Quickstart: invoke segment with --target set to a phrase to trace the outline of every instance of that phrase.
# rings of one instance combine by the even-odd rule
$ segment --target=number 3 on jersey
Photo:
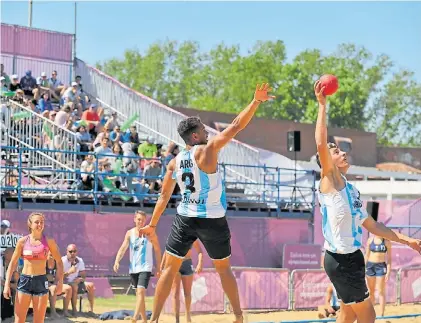
[[[194,185],[194,177],[192,173],[191,172],[187,172],[182,174],[182,180],[186,187],[186,190],[188,190],[192,193],[194,193],[196,191]]]

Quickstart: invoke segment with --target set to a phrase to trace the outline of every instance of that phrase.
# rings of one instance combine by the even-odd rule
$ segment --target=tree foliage
[[[165,104],[175,107],[183,107],[232,113],[237,113],[250,102],[255,84],[259,82],[270,82],[277,98],[257,111],[257,116],[269,118],[293,120],[299,122],[314,123],[317,116],[317,106],[313,91],[313,85],[316,79],[323,74],[331,73],[339,77],[340,87],[337,93],[329,98],[329,126],[375,131],[381,144],[420,145],[421,103],[421,85],[414,80],[414,74],[406,70],[391,74],[393,63],[387,55],[374,56],[365,48],[350,44],[339,45],[336,51],[329,55],[324,55],[317,49],[304,50],[291,60],[287,61],[286,49],[283,41],[260,41],[245,55],[241,53],[239,46],[233,45],[219,44],[208,52],[201,51],[198,42],[188,41],[180,43],[170,40],[152,44],[144,53],[134,50],[126,50],[122,59],[114,58],[96,66],[131,87]]]

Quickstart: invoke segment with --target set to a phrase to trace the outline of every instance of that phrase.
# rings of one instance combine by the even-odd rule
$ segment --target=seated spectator
[[[32,78],[32,74],[30,70],[28,70],[22,78],[21,77],[20,84],[21,88],[26,96],[31,97],[37,92],[38,88],[36,80],[33,76]]]
[[[34,92],[34,98],[38,100],[41,96],[40,93],[49,92],[49,81],[45,72],[42,72],[40,77],[39,77],[36,79],[37,83],[37,88]]]
[[[4,66],[5,65],[1,64],[0,71],[0,77],[4,77],[5,82],[6,86],[9,86],[10,82],[10,78],[9,77],[4,71]]]
[[[78,84],[77,93],[78,96],[84,112],[85,108],[86,110],[86,106],[89,101],[89,97],[86,94],[83,89],[82,82],[82,77],[78,75],[78,76],[75,77],[75,82]]]
[[[112,153],[114,157],[108,157],[108,161],[111,163],[111,167],[113,167],[114,169],[115,163],[119,160],[121,160],[122,162],[123,153],[122,149],[119,143],[114,143],[112,147]]]
[[[55,119],[55,124],[61,127],[65,127],[67,125],[72,109],[73,104],[65,104],[60,111],[56,114]]]
[[[42,96],[38,103],[38,107],[41,113],[44,114],[45,110],[49,112],[53,110],[53,107],[50,99],[49,92],[44,92],[42,95]]]
[[[11,82],[8,87],[9,91],[15,92],[19,89],[21,89],[21,86],[19,82],[18,75],[14,74],[11,78]]]
[[[79,145],[80,145],[80,151],[82,152],[86,152],[90,151],[92,147],[92,142],[91,144],[92,139],[91,135],[86,131],[86,127],[84,126],[79,126],[77,129],[76,133],[76,137]]]
[[[78,90],[78,85],[76,82],[72,82],[71,86],[67,88],[64,92],[62,97],[63,103],[72,103],[74,106],[78,111],[78,115],[81,116],[82,114],[82,106],[80,102],[79,98],[77,94]]]
[[[121,130],[120,126],[116,126],[112,132],[111,132],[109,137],[112,143],[118,143],[122,144],[126,142],[126,139],[124,133],[121,132]]]
[[[109,129],[103,128],[102,132],[99,133],[96,137],[93,143],[93,147],[95,148],[101,145],[101,143],[104,138],[108,138],[109,140],[110,131]]]
[[[111,156],[103,156],[106,155],[112,155],[112,151],[109,147],[109,140],[108,138],[104,138],[101,142],[101,146],[95,148],[95,153],[97,154],[97,158],[102,161],[105,159],[107,160],[108,158],[106,157],[113,157]]]
[[[98,133],[101,132],[102,128],[99,115],[97,111],[97,105],[95,104],[91,104],[88,110],[84,111],[82,115],[82,120],[86,121],[88,124],[89,133],[93,136],[97,136]]]
[[[94,315],[93,311],[94,303],[94,298],[95,288],[93,282],[86,282],[86,272],[85,265],[83,259],[77,256],[77,248],[75,244],[71,244],[67,246],[67,251],[66,256],[63,256],[62,258],[64,270],[64,283],[69,284],[72,288],[72,298],[71,300],[73,313],[71,314],[75,315],[77,310],[77,301],[78,295],[87,291],[90,308],[89,314]]]
[[[165,175],[167,166],[168,166],[169,162],[177,156],[179,152],[179,146],[173,142],[171,142],[168,147],[167,152],[166,150],[165,156],[163,160],[163,166],[164,170],[163,171],[163,175]]]
[[[55,99],[58,103],[60,101],[60,97],[64,94],[65,88],[64,84],[59,80],[57,78],[57,71],[54,70],[52,73],[52,77],[48,79],[49,83],[50,93],[51,97]]]
[[[131,126],[129,132],[126,136],[127,139],[126,142],[130,142],[132,144],[132,148],[134,152],[136,152],[138,151],[138,147],[140,142],[138,133],[137,132],[136,126]]]
[[[153,194],[159,192],[162,186],[162,180],[158,178],[158,177],[162,175],[161,161],[158,159],[153,159],[149,164],[145,166],[145,168],[143,172],[143,177],[144,177],[141,182],[142,186],[145,190],[145,192],[147,187],[149,191],[149,194]]]
[[[326,290],[325,299],[325,304],[321,306],[318,307],[318,311],[319,311],[318,315],[319,319],[332,317],[339,314],[340,304],[340,300],[339,300],[335,289],[331,283],[327,288]]]
[[[116,127],[120,126],[120,124],[117,119],[118,119],[118,117],[117,112],[112,111],[111,118],[108,119],[105,126],[104,126],[112,131]]]
[[[16,90],[15,96],[11,99],[14,101],[15,101],[20,104],[24,104],[25,100],[24,93],[22,89],[17,89],[19,90]]]
[[[128,175],[122,177],[122,182],[125,183],[127,188],[129,192],[134,194],[136,191],[136,187],[133,182],[138,173],[138,163],[135,153],[133,153],[130,143],[125,143],[122,145],[123,155],[123,171]],[[135,196],[134,201],[136,202],[139,200]]]
[[[148,136],[147,141],[138,146],[138,153],[141,158],[154,158],[158,157],[158,150],[156,144],[155,146],[155,141],[153,137],[152,136]],[[145,165],[146,165],[150,162],[149,160],[141,159],[140,166],[141,169],[144,169]]]
[[[81,174],[81,178],[82,184],[80,188],[81,190],[85,190],[92,191],[94,187],[93,183],[94,181],[95,159],[93,155],[87,155],[86,154],[85,159],[82,163],[80,168]]]
[[[49,287],[49,293],[50,313],[52,318],[57,318],[61,317],[57,314],[55,305],[56,305],[57,296],[63,296],[63,315],[66,317],[70,317],[70,314],[68,312],[68,308],[71,300],[72,292],[72,287],[67,284],[63,284],[62,293],[59,295],[56,294],[56,287],[55,283],[56,273],[56,262],[53,257],[50,251],[49,253],[46,265],[46,274]]]
[[[40,112],[37,106],[37,102],[38,103],[36,99],[32,99],[28,101],[28,106],[33,112],[38,113]]]

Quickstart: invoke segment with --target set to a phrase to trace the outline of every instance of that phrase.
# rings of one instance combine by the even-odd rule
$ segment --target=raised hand
[[[264,83],[262,84],[257,84],[256,89],[254,96],[254,99],[257,101],[264,102],[270,99],[274,99],[275,97],[276,96],[268,95],[268,92],[272,91],[268,83]]]
[[[326,97],[324,94],[325,87],[324,86],[322,87],[320,80],[317,80],[314,85],[314,91],[317,99],[320,105],[326,105]]]

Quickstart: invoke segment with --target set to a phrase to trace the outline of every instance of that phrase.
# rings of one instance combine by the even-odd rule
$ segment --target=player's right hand
[[[155,232],[155,227],[151,227],[150,225],[146,225],[146,226],[140,229],[139,228],[139,232],[140,234],[149,235],[153,235]]]
[[[113,267],[114,272],[117,273],[118,273],[119,267],[119,263],[115,263]]]
[[[268,83],[264,83],[262,84],[257,84],[254,96],[254,99],[258,101],[263,102],[267,101],[270,99],[274,99],[275,97],[276,96],[268,95],[268,92],[272,91]]]
[[[6,286],[5,284],[3,291],[3,295],[5,299],[10,299],[11,297],[11,290],[10,286]]]

